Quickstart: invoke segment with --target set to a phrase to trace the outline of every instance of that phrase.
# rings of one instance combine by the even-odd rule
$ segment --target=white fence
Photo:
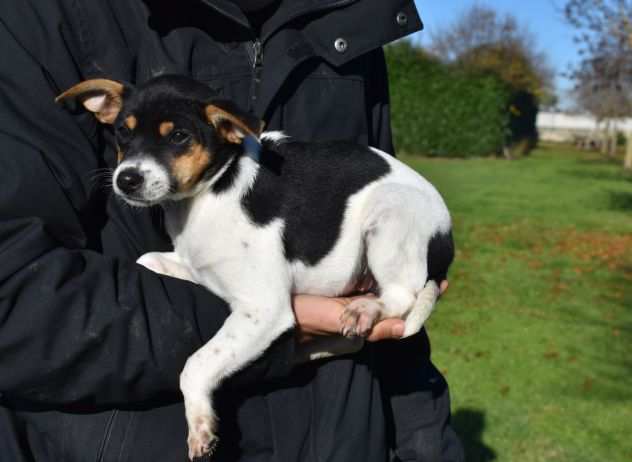
[[[546,112],[542,112],[538,114],[537,123],[540,139],[545,141],[564,142],[571,142],[579,138],[591,137],[592,138],[599,138],[601,133],[605,127],[605,122],[599,123],[594,117],[587,115],[578,115],[562,113]],[[632,119],[623,119],[621,120],[611,121],[611,128],[619,132],[629,133],[632,132]]]

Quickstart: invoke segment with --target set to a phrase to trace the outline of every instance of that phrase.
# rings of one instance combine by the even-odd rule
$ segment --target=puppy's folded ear
[[[258,140],[265,126],[264,122],[256,117],[241,110],[233,103],[229,101],[213,101],[205,106],[205,113],[208,121],[226,141],[236,144],[241,144],[246,136],[253,136]]]
[[[58,96],[54,101],[58,102],[77,101],[83,105],[88,111],[92,112],[101,123],[112,124],[118,115],[123,105],[123,97],[126,87],[120,82],[104,79],[93,79],[84,81],[74,86]]]

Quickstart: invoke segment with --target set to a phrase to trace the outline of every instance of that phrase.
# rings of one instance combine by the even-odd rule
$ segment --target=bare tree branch
[[[577,29],[575,41],[580,47],[581,63],[571,70],[570,75],[576,82],[575,96],[580,106],[602,120],[623,118],[632,115],[632,0],[568,0],[564,12],[567,21]]]

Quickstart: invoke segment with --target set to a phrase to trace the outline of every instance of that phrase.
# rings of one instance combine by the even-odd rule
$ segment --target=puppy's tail
[[[402,339],[418,333],[431,314],[433,310],[440,293],[440,289],[437,283],[433,280],[429,280],[424,287],[419,293],[412,309],[408,315],[405,322],[405,330]]]

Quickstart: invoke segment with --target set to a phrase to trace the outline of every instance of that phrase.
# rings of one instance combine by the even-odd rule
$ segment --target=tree
[[[576,85],[574,93],[579,108],[593,114],[602,127],[602,152],[611,157],[615,157],[617,145],[617,120],[624,118],[632,113],[632,93],[615,79],[606,79],[598,70],[599,66],[584,66],[583,72],[576,74]]]
[[[547,103],[554,99],[553,84],[554,74],[544,54],[537,49],[533,36],[529,30],[519,24],[516,18],[509,14],[501,16],[494,10],[486,6],[476,5],[468,9],[452,24],[432,35],[431,50],[445,62],[451,62],[469,69],[495,73],[515,90],[531,93],[541,102]]]
[[[577,29],[576,41],[580,47],[581,62],[569,73],[575,81],[577,100],[581,107],[595,115],[599,120],[608,122],[632,116],[632,0],[568,0],[564,9],[565,16],[571,25]],[[625,164],[626,168],[632,169],[632,132],[628,137],[628,146]],[[609,148],[612,152],[612,141]]]

